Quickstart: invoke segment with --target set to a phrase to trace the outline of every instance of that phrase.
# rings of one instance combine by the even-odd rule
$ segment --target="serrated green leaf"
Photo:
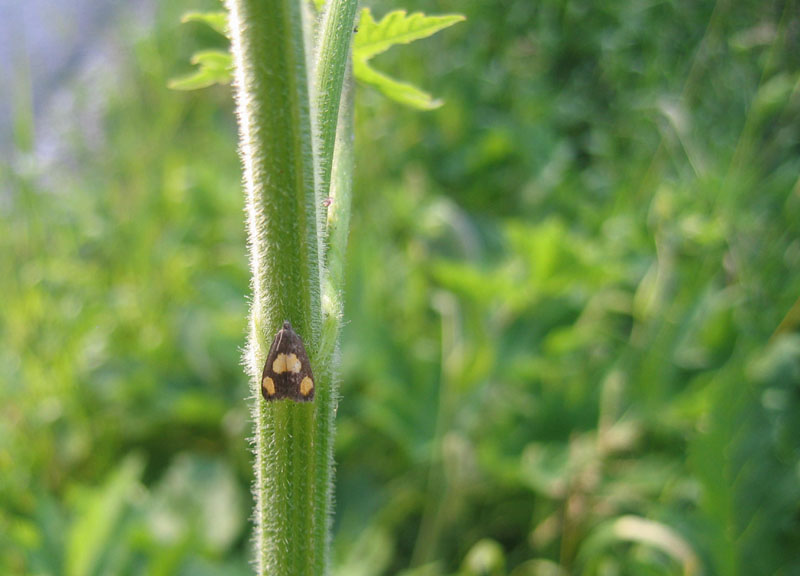
[[[357,34],[354,40],[354,59],[361,60],[367,60],[381,53],[398,44],[407,44],[416,40],[428,37],[439,31],[465,19],[464,15],[454,14],[435,16],[428,16],[419,12],[408,15],[403,9],[391,12],[378,22],[374,20],[369,9],[363,8]]]
[[[207,25],[219,33],[229,38],[227,12],[223,11],[211,11],[207,12],[193,11],[183,15],[181,19],[181,23],[196,22],[200,22]]]
[[[369,9],[365,7],[362,11],[358,32],[355,37],[353,47],[354,76],[359,81],[373,87],[386,96],[402,104],[421,110],[431,110],[441,106],[443,101],[409,83],[394,79],[372,68],[368,63],[370,59],[397,44],[406,44],[424,38],[465,19],[464,15],[454,14],[430,16],[417,12],[409,15],[403,10],[392,11],[376,22]],[[232,80],[233,63],[230,53],[214,50],[196,52],[190,61],[199,68],[190,74],[171,80],[168,85],[174,90],[194,90],[218,84],[229,84]],[[227,37],[228,33],[227,13],[223,11],[200,12],[196,11],[185,14],[181,22],[202,22]],[[318,11],[323,9],[325,0],[313,0]]]
[[[375,21],[369,9],[365,7],[362,11],[357,34],[354,40],[353,53],[354,75],[359,81],[372,86],[388,97],[403,104],[422,110],[430,110],[440,107],[443,102],[411,84],[396,80],[372,68],[368,63],[370,59],[397,44],[405,44],[427,37],[466,18],[462,15],[456,14],[437,16],[428,16],[419,12],[409,15],[403,10],[393,11],[378,22]]]
[[[431,110],[441,106],[444,102],[434,98],[428,93],[411,84],[396,80],[379,72],[373,68],[365,61],[355,61],[353,70],[355,77],[360,81],[375,88],[388,97],[400,103],[422,110]]]
[[[191,63],[199,67],[195,72],[172,80],[168,84],[169,88],[177,90],[193,90],[207,87],[216,84],[229,84],[232,78],[233,63],[231,53],[215,50],[208,50],[195,53],[192,57]]]

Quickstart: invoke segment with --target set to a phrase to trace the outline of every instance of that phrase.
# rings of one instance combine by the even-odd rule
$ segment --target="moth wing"
[[[293,375],[296,395],[295,398],[298,401],[313,401],[315,393],[315,382],[309,359],[302,341],[296,334],[298,349],[296,355],[300,363],[300,369],[299,373]]]
[[[282,340],[282,336],[283,330],[280,330],[272,342],[269,350],[267,356],[262,374],[261,389],[263,397],[267,400],[274,400],[280,398],[278,394],[280,389],[276,381],[276,376],[272,369],[274,361],[277,356],[277,349]]]
[[[286,396],[298,402],[306,402],[314,399],[314,381],[309,359],[301,338],[290,327],[282,342],[280,348],[286,354],[287,362],[286,380],[287,384]]]
[[[274,339],[266,360],[262,376],[262,394],[267,401],[288,398],[298,402],[305,402],[313,400],[315,384],[310,364],[302,339],[291,328],[286,322]]]

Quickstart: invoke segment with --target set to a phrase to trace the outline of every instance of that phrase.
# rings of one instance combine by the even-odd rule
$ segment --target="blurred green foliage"
[[[651,2],[407,0],[369,3],[377,17],[391,9],[465,13],[467,23],[375,60],[381,69],[429,88],[447,104],[428,114],[401,108],[366,88],[357,95],[357,176],[350,249],[337,448],[336,575],[509,575],[800,574],[800,304],[800,11],[796,2]],[[179,23],[183,11],[214,8],[214,2],[164,2],[146,35],[124,21],[116,24],[126,57],[108,94],[92,94],[76,79],[71,91],[102,113],[103,135],[97,140],[66,134],[70,158],[48,165],[37,156],[24,100],[15,125],[17,148],[0,173],[0,570],[4,574],[249,574],[250,461],[247,386],[238,359],[245,332],[248,282],[236,131],[229,88],[179,94],[166,88],[196,50],[222,47],[212,31]]]

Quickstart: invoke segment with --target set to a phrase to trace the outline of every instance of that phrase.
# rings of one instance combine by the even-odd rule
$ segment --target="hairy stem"
[[[247,213],[253,288],[249,341],[245,359],[254,401],[256,471],[255,478],[257,570],[259,574],[322,576],[328,572],[333,470],[333,436],[337,394],[334,368],[341,313],[343,262],[349,218],[353,155],[353,106],[351,90],[340,108],[345,80],[357,0],[329,0],[321,26],[315,66],[309,60],[310,23],[303,0],[227,0],[236,74],[237,102],[247,197]],[[265,403],[260,394],[260,374],[273,336],[287,319],[304,340],[315,375],[315,401],[308,404],[283,400]],[[326,273],[322,258],[330,257],[331,273]],[[333,205],[322,200],[329,196],[335,197]],[[315,69],[310,82],[306,70]]]
[[[328,196],[329,192],[341,96],[344,82],[345,72],[349,59],[351,42],[358,0],[329,0],[325,5],[315,59],[314,90],[314,100],[317,116],[317,155],[320,167],[319,184],[320,193],[324,196]]]
[[[305,25],[302,3],[295,0],[228,0],[234,61],[246,201],[252,280],[252,300],[249,341],[245,361],[254,402],[256,468],[254,493],[258,574],[283,575],[315,575],[316,556],[325,545],[313,541],[314,503],[316,456],[314,445],[315,405],[285,401],[266,403],[260,395],[260,375],[272,337],[287,319],[304,340],[312,362],[318,357],[321,323],[317,206],[304,32]],[[318,378],[319,389],[327,385]]]
[[[327,364],[330,386],[320,392],[316,399],[318,405],[317,436],[317,465],[315,481],[318,487],[316,492],[315,521],[316,538],[328,542],[330,530],[330,510],[332,506],[333,470],[333,450],[335,426],[335,416],[338,400],[337,350],[343,306],[342,297],[344,269],[344,259],[349,223],[354,157],[353,134],[353,101],[352,76],[348,71],[341,107],[336,139],[336,151],[333,161],[330,196],[331,202],[328,208],[327,228],[328,236],[327,264],[323,288],[323,322],[321,356],[331,361]],[[318,558],[317,574],[327,573],[327,555]]]

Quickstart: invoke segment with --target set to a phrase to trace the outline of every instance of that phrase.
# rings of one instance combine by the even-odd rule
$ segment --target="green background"
[[[369,89],[358,90],[356,176],[348,264],[338,433],[334,563],[336,576],[437,575],[800,575],[800,135],[800,7],[793,1],[648,2],[408,0],[370,3],[377,17],[394,8],[466,14],[468,20],[430,38],[375,58],[375,67],[432,91],[446,106],[430,113],[404,109]],[[79,107],[93,113],[100,129],[90,137],[79,127],[52,135],[70,152],[58,162],[44,162],[37,143],[52,127],[34,113],[24,64],[15,76],[13,149],[0,163],[0,573],[43,575],[231,575],[250,574],[251,432],[247,385],[239,361],[246,328],[248,276],[236,125],[228,86],[187,93],[167,90],[168,79],[187,73],[191,53],[226,42],[201,24],[178,25],[183,11],[217,6],[209,0],[163,2],[146,26],[121,17],[108,25],[121,57],[107,64],[105,90],[99,93],[76,77],[61,79]]]

